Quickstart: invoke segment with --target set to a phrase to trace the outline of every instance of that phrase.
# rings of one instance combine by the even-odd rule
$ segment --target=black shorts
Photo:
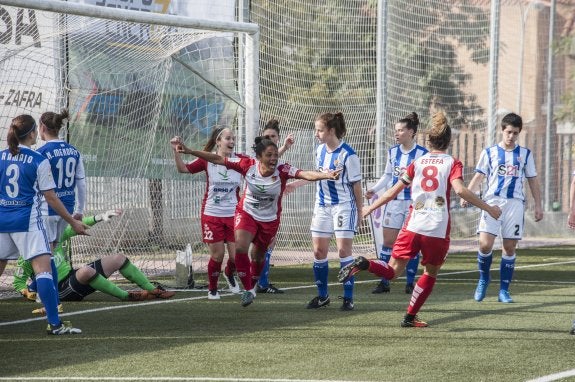
[[[60,281],[58,285],[60,301],[80,301],[87,296],[96,290],[89,285],[80,284],[76,277],[76,273],[77,269],[75,269],[70,272],[66,278]],[[85,265],[92,268],[99,274],[105,277],[101,263],[101,260],[97,260],[93,262]]]

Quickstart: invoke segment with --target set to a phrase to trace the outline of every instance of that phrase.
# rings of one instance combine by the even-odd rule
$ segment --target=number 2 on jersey
[[[421,187],[425,192],[429,192],[434,191],[439,187],[439,182],[437,178],[438,172],[437,167],[433,166],[427,166],[423,168],[422,173],[423,178],[421,182]]]

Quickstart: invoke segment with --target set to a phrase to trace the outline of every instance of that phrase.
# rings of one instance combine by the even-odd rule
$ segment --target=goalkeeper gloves
[[[113,210],[109,210],[101,214],[96,215],[95,217],[95,221],[98,222],[104,221],[105,222],[109,222],[111,218],[117,216],[119,216],[124,212],[120,209],[115,209]]]
[[[26,288],[23,289],[19,291],[22,295],[22,296],[31,301],[36,301],[36,299],[37,293],[29,290]]]

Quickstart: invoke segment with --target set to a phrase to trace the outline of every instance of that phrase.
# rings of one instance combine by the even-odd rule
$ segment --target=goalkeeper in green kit
[[[69,245],[70,239],[77,234],[68,226],[65,230],[58,245],[54,250],[53,254],[58,274],[58,286],[60,301],[80,301],[85,297],[97,290],[120,299],[130,301],[139,301],[159,298],[166,299],[173,297],[175,292],[165,290],[161,287],[154,286],[143,273],[122,254],[109,255],[88,264],[77,269],[73,269],[67,256],[65,248]],[[30,262],[25,260],[20,255],[14,276],[13,287],[25,297],[30,300],[36,300],[34,273]],[[125,278],[141,287],[143,291],[133,291],[129,292],[122,289],[108,279],[115,271],[119,271]],[[104,213],[82,219],[84,224],[91,226],[103,221],[107,221],[116,216],[121,215],[122,210],[108,210]],[[44,314],[44,308],[34,309],[33,313]],[[28,285],[29,278],[33,281]],[[61,304],[58,311],[62,311]]]

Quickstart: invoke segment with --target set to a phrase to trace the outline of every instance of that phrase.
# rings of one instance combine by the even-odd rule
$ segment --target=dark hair
[[[212,132],[208,141],[204,147],[203,151],[206,151],[211,152],[214,148],[216,145],[218,140],[221,136],[225,129],[228,129],[228,127],[222,126],[215,128],[212,131]]]
[[[252,148],[256,154],[257,157],[261,157],[262,153],[270,146],[274,146],[277,150],[278,146],[272,141],[271,140],[261,136],[259,136],[254,139],[254,144]]]
[[[428,139],[430,144],[431,148],[438,150],[445,150],[448,148],[451,141],[451,128],[447,123],[447,119],[443,111],[441,111],[434,114],[432,118],[432,125],[430,130]]]
[[[67,109],[63,109],[59,114],[52,112],[44,112],[40,118],[40,122],[49,130],[52,135],[58,135],[59,132],[63,125],[63,120],[67,119],[69,118],[69,114]]]
[[[502,130],[503,130],[508,126],[517,127],[521,132],[523,124],[522,119],[519,115],[518,115],[514,113],[509,113],[502,118],[501,125]]]
[[[37,127],[36,122],[32,116],[28,115],[19,115],[13,119],[9,128],[7,135],[7,141],[10,153],[13,155],[17,155],[20,151],[18,147],[19,143],[25,139],[31,132],[35,131]]]
[[[279,122],[277,119],[273,118],[266,123],[266,124],[263,130],[264,131],[270,129],[274,130],[277,132],[278,136],[280,135]]]
[[[334,113],[324,113],[320,115],[315,120],[323,122],[328,129],[335,129],[336,137],[339,139],[343,138],[346,134],[346,126],[344,118],[342,112],[338,112]]]
[[[417,133],[419,122],[418,116],[416,112],[412,112],[403,118],[398,121],[398,123],[405,123],[407,128],[411,130],[413,130],[414,134]]]

